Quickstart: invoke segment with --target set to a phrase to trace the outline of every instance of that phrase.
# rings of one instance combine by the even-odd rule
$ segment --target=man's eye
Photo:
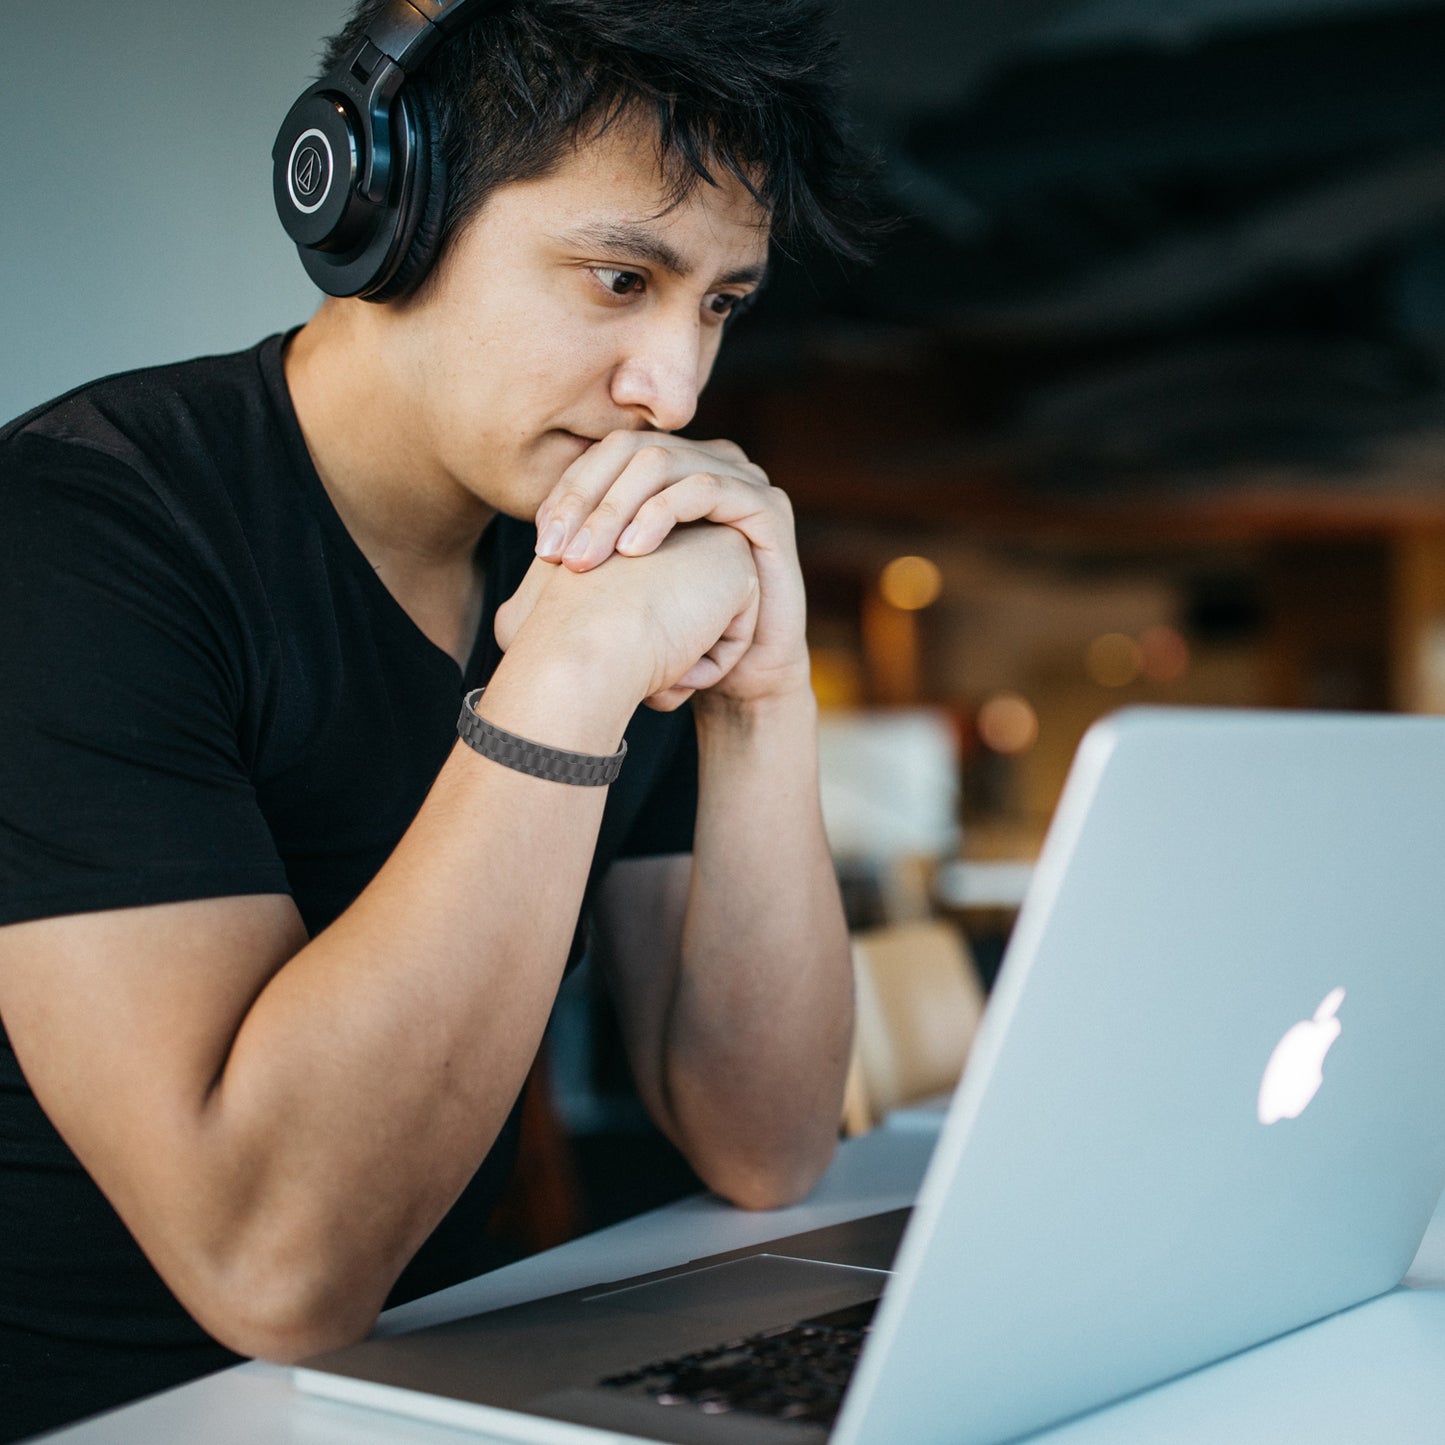
[[[639,273],[613,268],[592,268],[594,274],[609,291],[618,296],[629,295],[641,289],[645,280]]]
[[[705,306],[711,314],[727,319],[734,319],[744,313],[754,301],[754,293],[741,294],[733,293],[713,293],[705,299]]]

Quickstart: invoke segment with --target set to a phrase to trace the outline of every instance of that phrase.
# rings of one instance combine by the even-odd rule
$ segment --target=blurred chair
[[[843,1130],[851,1137],[874,1127],[891,1109],[950,1090],[960,1075],[984,1007],[984,993],[967,944],[956,928],[940,920],[894,924],[853,934],[852,945],[856,1003],[855,1037],[844,1105]]]

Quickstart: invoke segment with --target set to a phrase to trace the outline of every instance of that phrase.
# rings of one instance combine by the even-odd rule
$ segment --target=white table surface
[[[1034,1437],[1038,1445],[1240,1445],[1256,1441],[1318,1445],[1438,1445],[1445,1440],[1445,1208],[1433,1220],[1404,1286],[1380,1298]],[[807,1201],[788,1210],[746,1214],[705,1196],[686,1200],[386,1313],[377,1333],[395,1333],[610,1278],[619,1278],[911,1203],[936,1137],[922,1114],[843,1145],[831,1169]],[[45,1437],[69,1445],[172,1445],[453,1445],[489,1438],[301,1395],[282,1368],[252,1361]]]

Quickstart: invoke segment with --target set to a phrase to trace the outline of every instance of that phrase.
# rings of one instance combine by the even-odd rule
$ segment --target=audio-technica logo
[[[304,132],[293,145],[287,172],[287,182],[291,200],[296,209],[304,214],[312,214],[323,204],[331,187],[333,164],[331,146],[326,136],[318,129],[312,128]]]
[[[296,187],[299,193],[308,200],[312,197],[321,181],[324,165],[324,160],[319,150],[313,145],[309,145],[298,154],[295,166]]]

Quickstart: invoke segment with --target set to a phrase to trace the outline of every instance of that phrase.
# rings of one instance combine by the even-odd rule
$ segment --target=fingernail
[[[590,530],[584,527],[576,536],[566,551],[565,556],[566,560],[578,560],[583,557],[587,550],[590,542]]]
[[[619,549],[629,548],[637,542],[639,535],[639,526],[635,523],[631,523],[623,532],[619,538],[617,545]]]
[[[536,552],[537,556],[548,557],[556,555],[560,550],[565,538],[565,525],[559,520],[551,523],[537,543]]]

